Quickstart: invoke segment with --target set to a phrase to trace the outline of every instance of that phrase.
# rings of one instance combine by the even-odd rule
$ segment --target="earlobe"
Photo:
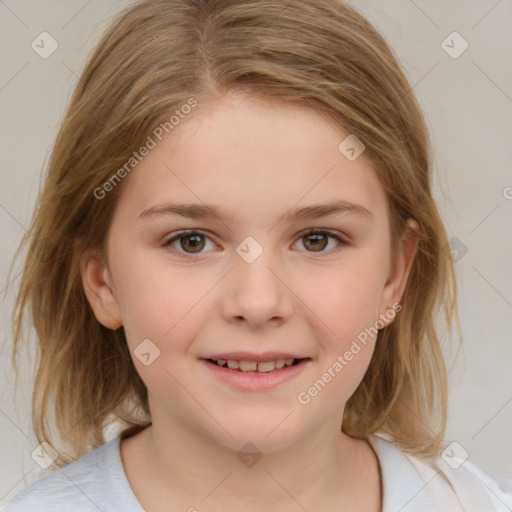
[[[113,289],[111,277],[108,269],[98,252],[91,249],[84,251],[80,259],[80,270],[82,282],[85,294],[97,320],[106,327],[112,329],[116,329],[122,326],[122,321],[118,302],[115,293]]]
[[[420,232],[419,224],[414,219],[409,219],[396,252],[396,258],[391,266],[392,268],[385,287],[382,299],[381,314],[385,313],[393,304],[400,303],[410,274],[417,250],[419,242]]]

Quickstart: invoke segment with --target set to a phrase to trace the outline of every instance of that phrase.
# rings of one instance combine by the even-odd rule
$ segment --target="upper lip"
[[[238,352],[221,353],[215,354],[204,358],[204,359],[223,360],[241,360],[261,362],[292,359],[304,359],[304,357],[289,353],[270,351],[258,354],[242,351],[236,351]]]

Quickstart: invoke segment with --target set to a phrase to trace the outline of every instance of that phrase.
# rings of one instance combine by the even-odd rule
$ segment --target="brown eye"
[[[204,238],[202,235],[195,234],[193,235],[185,235],[180,238],[180,246],[186,251],[196,252],[200,252],[205,245]]]
[[[188,232],[181,232],[172,237],[162,244],[165,247],[170,247],[179,254],[201,254],[206,245],[206,240],[211,240],[205,235],[196,231],[190,231]]]
[[[309,250],[316,251],[320,251],[324,250],[328,243],[328,237],[323,234],[308,234],[303,237],[304,242],[304,246]]]
[[[323,253],[328,253],[339,249],[348,244],[339,234],[321,229],[315,228],[302,233],[300,240],[308,252]],[[330,239],[334,240],[338,243],[329,249],[325,249],[329,246]]]

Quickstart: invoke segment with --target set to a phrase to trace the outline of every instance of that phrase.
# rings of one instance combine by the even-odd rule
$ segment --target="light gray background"
[[[452,369],[447,440],[454,440],[468,452],[470,460],[492,475],[505,490],[512,490],[512,241],[511,109],[512,101],[511,0],[351,0],[352,4],[367,16],[386,37],[401,62],[426,113],[436,150],[436,194],[451,237],[457,238],[468,250],[456,264],[460,288],[459,302],[463,332],[463,350],[453,365],[454,349],[445,348]],[[40,177],[64,109],[87,56],[111,18],[130,2],[107,0],[0,0],[1,67],[0,72],[1,143],[0,160],[0,277],[2,337],[0,395],[0,505],[22,488],[45,473],[30,457],[37,445],[30,429],[30,393],[32,373],[28,358],[21,389],[15,394],[10,363],[10,318],[13,302],[13,287],[8,288],[7,271],[16,247],[30,219],[38,190]],[[59,47],[48,59],[43,59],[31,49],[31,42],[45,30],[58,41]],[[446,53],[440,44],[455,30],[469,43],[469,48],[455,60]],[[12,282],[15,289],[19,280],[15,269]]]

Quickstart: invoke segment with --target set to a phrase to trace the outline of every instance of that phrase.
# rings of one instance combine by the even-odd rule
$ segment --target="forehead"
[[[235,213],[235,219],[246,222],[257,218],[271,220],[293,206],[338,201],[356,202],[377,214],[385,213],[385,196],[369,160],[364,153],[351,162],[338,147],[351,134],[311,108],[286,104],[266,103],[245,97],[228,96],[217,101],[198,106],[190,117],[186,118],[157,144],[130,174],[120,201],[120,207],[130,205],[130,210],[140,212],[152,206],[172,201],[189,202],[219,205]]]

